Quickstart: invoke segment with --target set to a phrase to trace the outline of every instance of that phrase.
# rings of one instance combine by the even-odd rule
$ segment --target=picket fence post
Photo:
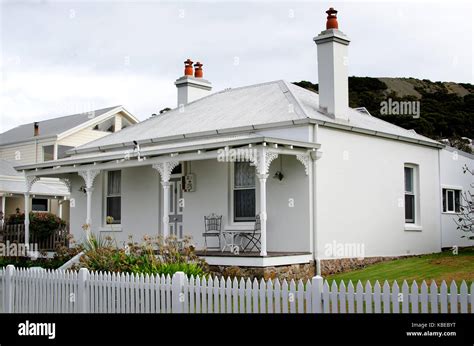
[[[314,313],[318,313],[322,312],[322,299],[323,283],[323,279],[321,276],[317,275],[318,276],[313,277],[311,286],[312,290],[312,312]]]
[[[89,271],[85,268],[81,268],[79,271],[78,276],[78,290],[76,299],[77,305],[77,312],[80,313],[87,313],[88,311],[87,290],[86,283],[89,279],[90,273],[89,275]]]
[[[4,305],[3,303],[5,313],[12,313],[13,311],[13,291],[14,289],[13,276],[15,272],[15,268],[14,265],[7,265],[4,276],[5,287],[4,298]]]
[[[183,290],[184,289],[185,273],[183,272],[177,272],[172,276],[171,289],[172,294],[171,309],[171,313],[184,313],[184,302],[185,302]]]

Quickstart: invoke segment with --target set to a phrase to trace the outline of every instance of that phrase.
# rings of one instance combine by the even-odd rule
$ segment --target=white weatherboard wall
[[[441,246],[439,192],[438,150],[402,142],[331,129],[320,126],[318,135],[324,155],[317,162],[317,238],[320,258],[333,258],[325,253],[325,246],[334,242],[343,244],[364,244],[364,257],[379,256],[391,256],[439,252]],[[403,200],[404,196],[404,166],[406,162],[419,164],[420,179],[421,231],[405,231]],[[338,257],[355,257],[347,255]]]
[[[463,173],[463,168],[466,164],[471,170],[474,169],[474,157],[473,155],[461,152],[449,147],[448,147],[440,151],[440,164],[441,192],[443,188],[461,189],[463,193],[470,190],[472,193],[472,188],[470,185],[474,183],[473,177],[469,172]],[[460,237],[467,234],[466,233],[457,229],[457,226],[454,221],[455,214],[451,213],[444,213],[442,210],[442,198],[440,199],[441,207],[442,247],[463,246],[474,246],[474,241],[464,238]]]

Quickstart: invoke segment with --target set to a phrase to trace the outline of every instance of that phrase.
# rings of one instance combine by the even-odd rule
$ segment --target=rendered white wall
[[[279,158],[272,163],[267,184],[267,210],[268,216],[267,233],[268,251],[310,251],[310,243],[307,177],[304,172],[304,166],[293,157],[283,156],[283,170],[285,177],[281,182],[272,178],[275,172],[280,169]],[[103,224],[103,173],[95,179],[92,203],[92,231],[97,234],[109,235],[116,239],[120,246],[132,234],[135,241],[141,241],[144,235],[158,235],[161,224],[162,195],[159,174],[149,166],[122,169],[122,226],[120,231],[111,231],[110,226]],[[242,226],[229,220],[230,200],[230,172],[229,163],[222,163],[215,160],[193,161],[187,171],[194,173],[196,178],[195,192],[184,192],[185,206],[183,220],[184,234],[192,236],[194,244],[200,249],[205,245],[202,235],[204,228],[203,216],[212,213],[223,215],[223,228],[233,228]],[[75,199],[75,207],[71,208],[71,231],[77,240],[83,239],[84,233],[82,229],[86,215],[86,195],[78,190],[84,181],[76,175],[71,175],[72,188],[71,197]],[[294,199],[294,208],[289,207],[289,198]]]
[[[472,192],[470,185],[474,183],[473,176],[469,173],[463,173],[463,167],[466,165],[472,169],[474,169],[474,155],[463,153],[448,147],[440,151],[440,166],[441,188],[461,188],[463,192],[470,191]],[[467,234],[457,229],[457,227],[454,221],[455,214],[442,212],[442,199],[440,200],[441,206],[442,246],[445,247],[451,247],[455,245],[460,246],[474,246],[474,241],[460,237]]]
[[[305,168],[294,156],[280,155],[279,158],[275,159],[270,166],[269,175],[267,182],[267,247],[268,251],[286,251],[311,252],[312,248],[310,240],[309,211],[309,201],[308,176],[305,175]],[[283,159],[281,172],[285,175],[282,181],[273,178],[275,172],[280,170],[280,160]],[[294,204],[294,207],[290,207],[291,199]]]
[[[338,244],[363,244],[366,257],[377,256],[391,256],[437,252],[441,248],[438,161],[438,150],[417,145],[330,129],[320,126],[318,135],[323,155],[317,163],[317,217],[318,250],[321,258],[332,258],[325,255],[325,246],[334,242]],[[420,176],[421,220],[422,231],[405,231],[404,204],[398,205],[404,199],[404,166],[406,162],[418,164]]]

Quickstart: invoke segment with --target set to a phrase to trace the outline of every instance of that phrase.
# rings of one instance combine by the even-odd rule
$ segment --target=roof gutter
[[[309,119],[311,124],[317,124],[323,126],[352,132],[369,135],[389,139],[393,139],[411,143],[413,144],[417,144],[436,148],[441,149],[445,147],[445,145],[441,143],[437,142],[436,143],[424,140],[419,139],[415,139],[403,136],[390,134],[384,132],[366,129],[356,127],[348,125],[342,124],[323,121],[315,119]]]
[[[189,139],[195,139],[218,135],[226,135],[265,129],[276,128],[283,128],[289,126],[310,124],[309,119],[302,119],[256,125],[252,125],[214,130],[193,133],[176,135],[163,137],[158,137],[142,140],[137,140],[137,143],[141,145],[152,143],[163,143]],[[70,149],[67,153],[78,154],[89,153],[99,151],[103,151],[111,149],[125,148],[134,146],[133,142],[126,142],[122,143],[81,149],[79,148]]]
[[[239,139],[223,142],[218,142],[190,145],[186,146],[152,150],[143,150],[140,155],[143,157],[165,155],[187,152],[198,150],[205,150],[216,149],[228,146],[239,146],[251,144],[257,144],[265,142],[297,147],[302,147],[308,149],[316,149],[320,148],[320,144],[316,143],[290,140],[261,136],[256,136],[258,137]],[[38,164],[32,164],[17,166],[14,167],[17,171],[39,169],[51,168],[64,166],[79,165],[94,163],[117,160],[123,159],[125,153],[121,152],[117,152],[110,155],[92,157],[94,156],[76,159],[68,158],[60,160],[49,161]]]
[[[445,148],[444,144],[427,141],[419,139],[413,139],[405,136],[393,135],[388,133],[360,128],[344,124],[337,123],[319,120],[311,118],[305,118],[272,123],[245,126],[200,132],[162,137],[158,137],[144,140],[138,140],[137,143],[141,145],[152,143],[162,143],[191,138],[197,139],[198,138],[223,134],[227,135],[235,133],[249,132],[259,130],[279,128],[283,128],[289,126],[298,126],[310,124],[315,124],[347,131],[385,138],[398,140],[431,147],[440,148]],[[76,154],[89,153],[99,151],[103,151],[117,148],[132,147],[135,145],[131,142],[81,149],[71,149],[67,153]]]

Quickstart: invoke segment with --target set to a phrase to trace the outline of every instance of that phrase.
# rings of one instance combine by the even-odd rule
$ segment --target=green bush
[[[194,254],[194,249],[190,244],[190,238],[186,238],[181,244],[177,241],[175,237],[169,237],[164,240],[160,237],[154,238],[145,237],[144,242],[140,244],[130,241],[125,248],[117,248],[109,238],[99,239],[91,234],[90,239],[84,247],[86,249],[85,254],[80,260],[80,266],[95,271],[123,272],[127,273],[157,275],[172,275],[180,270],[189,276],[202,276],[207,274],[207,263]]]
[[[51,235],[57,230],[62,227],[66,225],[65,221],[61,219],[57,216],[55,214],[43,212],[37,213],[29,212],[30,228],[30,232],[36,236],[40,239],[45,239]],[[24,213],[19,213],[10,215],[6,222],[9,224],[20,224],[24,223],[25,216]]]

